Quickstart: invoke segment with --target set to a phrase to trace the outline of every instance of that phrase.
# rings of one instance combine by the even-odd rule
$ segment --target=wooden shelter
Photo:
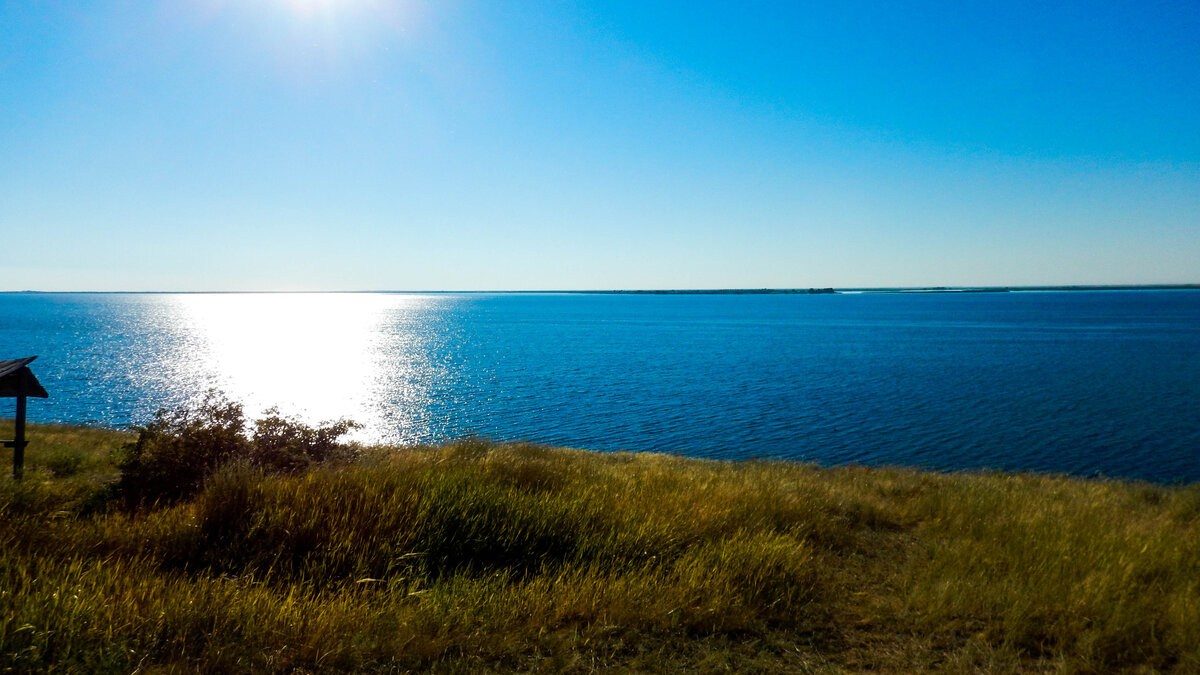
[[[34,356],[8,360],[0,360],[0,397],[13,397],[17,399],[14,440],[4,441],[2,445],[13,449],[13,479],[21,479],[23,472],[24,450],[27,444],[25,437],[26,413],[26,397],[48,398],[48,394],[27,365],[38,357]]]

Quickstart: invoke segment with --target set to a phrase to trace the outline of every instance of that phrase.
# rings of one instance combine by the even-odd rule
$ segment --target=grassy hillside
[[[134,436],[95,429],[34,426],[24,482],[0,481],[0,670],[69,672],[202,672],[587,671],[598,669],[816,672],[945,670],[1107,672],[1117,670],[1200,671],[1200,486],[1171,487],[1029,475],[923,473],[914,471],[706,461],[651,454],[614,454],[468,441],[437,448],[361,449],[355,458],[325,461],[280,473],[239,461],[217,468],[193,497],[136,506],[116,491],[120,447]],[[0,438],[11,438],[11,427],[0,423]]]

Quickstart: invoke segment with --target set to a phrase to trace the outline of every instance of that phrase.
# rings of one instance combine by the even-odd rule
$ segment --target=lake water
[[[946,470],[988,468],[1134,477],[1167,482],[1200,480],[1200,291],[1111,291],[1093,292],[789,295],[375,294],[0,294],[0,359],[39,354],[33,368],[52,396],[29,404],[31,420],[123,426],[146,421],[156,408],[183,404],[209,388],[219,388],[255,414],[271,405],[311,421],[347,417],[364,424],[359,439],[399,443],[434,442],[468,435],[606,450],[664,451],[711,458],[785,458],[823,463],[899,464]],[[12,399],[3,399],[0,416],[12,416]]]

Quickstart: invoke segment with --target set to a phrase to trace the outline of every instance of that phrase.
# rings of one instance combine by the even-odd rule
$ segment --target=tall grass
[[[1048,670],[1091,672],[1134,670],[1200,671],[1200,488],[1005,474],[942,475],[914,471],[692,460],[653,454],[614,454],[468,441],[437,447],[366,449],[351,460],[313,462],[286,472],[241,461],[223,465],[206,478],[192,499],[126,509],[105,486],[117,481],[114,454],[131,437],[96,430],[35,427],[26,481],[0,487],[0,668],[21,671],[389,672],[397,670],[771,670],[775,671]],[[79,470],[62,477],[50,468],[50,440],[83,456]]]

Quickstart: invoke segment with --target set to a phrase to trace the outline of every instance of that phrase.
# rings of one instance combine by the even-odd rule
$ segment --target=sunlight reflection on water
[[[425,416],[434,369],[428,360],[423,333],[411,318],[433,303],[432,297],[406,295],[258,294],[172,296],[173,333],[186,337],[186,348],[177,350],[167,367],[176,387],[199,397],[199,392],[216,388],[243,405],[252,419],[271,407],[311,422],[347,418],[364,425],[353,437],[363,441],[405,442],[418,437],[417,422]]]
[[[0,354],[41,355],[34,368],[52,396],[32,404],[35,420],[123,426],[148,422],[154,410],[185,405],[212,388],[223,391],[253,418],[272,405],[309,423],[347,417],[365,426],[355,437],[366,442],[435,443],[471,435],[606,450],[653,450],[721,458],[780,457],[825,463],[890,463],[948,469],[981,468],[1060,471],[1164,480],[1200,480],[1200,291],[996,294],[764,295],[312,294],[114,295],[0,294]]]

